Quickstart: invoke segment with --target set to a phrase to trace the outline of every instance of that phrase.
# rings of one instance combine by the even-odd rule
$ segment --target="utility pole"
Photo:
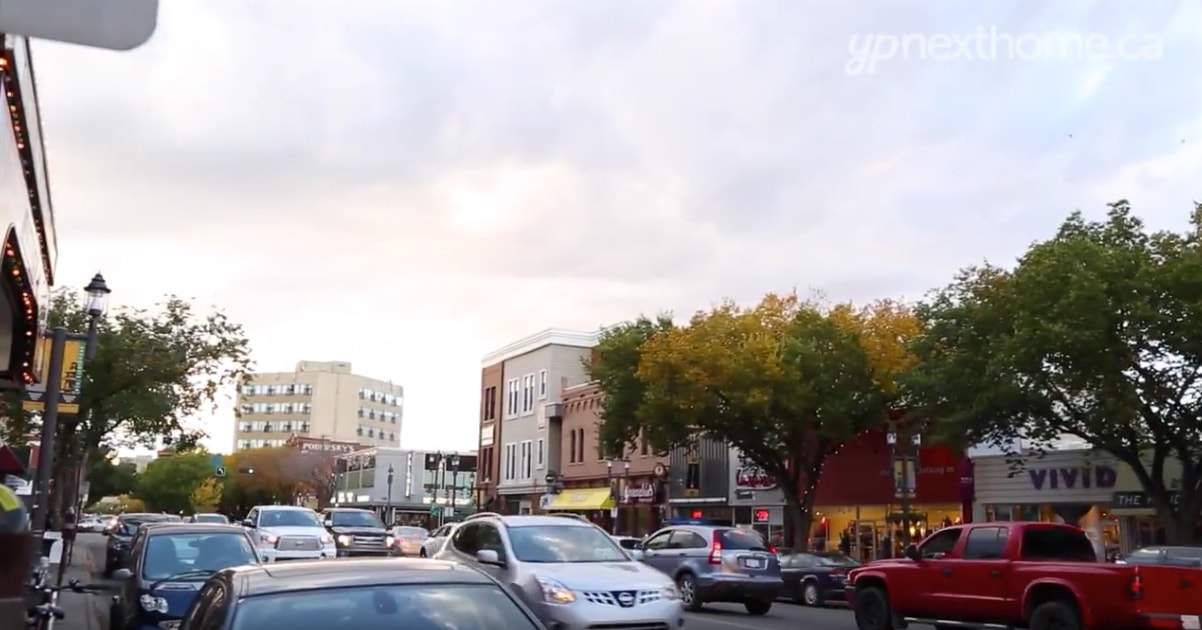
[[[386,524],[390,528],[394,519],[391,513],[392,509],[391,504],[392,489],[394,477],[394,467],[390,462],[387,472],[387,489],[386,508],[385,513],[388,514]]]
[[[453,468],[450,507],[453,511],[455,509],[457,494],[457,479],[459,471],[460,460],[458,454],[452,454],[451,459]]]
[[[67,336],[65,328],[57,327],[53,329],[45,398],[42,431],[34,489],[34,495],[36,499],[32,528],[36,532],[45,532],[50,491],[50,479],[56,448],[56,438],[63,357]]]

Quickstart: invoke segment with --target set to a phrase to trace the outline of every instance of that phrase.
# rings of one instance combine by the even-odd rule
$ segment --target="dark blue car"
[[[839,602],[846,601],[844,588],[848,572],[860,564],[854,560],[841,554],[833,553],[801,553],[791,552],[780,556],[781,574],[785,584],[783,595],[797,602],[810,606],[820,606],[832,601]]]
[[[131,544],[128,567],[115,571],[113,577],[119,581],[119,590],[110,610],[110,630],[170,630],[176,627],[206,579],[219,570],[231,567],[259,563],[252,541],[244,528],[227,525],[162,523],[144,525],[138,529]]]

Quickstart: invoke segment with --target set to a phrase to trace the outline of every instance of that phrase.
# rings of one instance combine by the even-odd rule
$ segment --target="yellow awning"
[[[547,511],[583,511],[609,509],[615,506],[609,488],[587,488],[585,489],[565,489],[554,498],[548,507]]]

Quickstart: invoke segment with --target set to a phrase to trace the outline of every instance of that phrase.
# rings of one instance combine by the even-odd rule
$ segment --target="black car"
[[[338,557],[361,556],[394,556],[393,538],[380,519],[373,511],[350,508],[332,508],[324,511],[322,517],[324,527],[334,538]]]
[[[140,525],[144,523],[161,522],[177,522],[181,519],[174,515],[150,513],[129,513],[120,515],[110,529],[106,530],[105,534],[108,538],[106,549],[105,563],[103,573],[105,577],[111,576],[114,570],[126,566],[131,542]]]
[[[224,525],[172,523],[154,523],[141,526],[133,540],[128,568],[117,569],[112,576],[119,582],[119,591],[110,608],[110,630],[169,630],[176,627],[206,579],[217,571],[231,567],[259,563],[252,540],[243,527]]]
[[[1202,547],[1196,546],[1154,546],[1137,549],[1122,559],[1122,563],[1138,565],[1156,564],[1198,568],[1202,568]]]
[[[210,578],[185,616],[180,630],[435,630],[546,630],[530,610],[490,577],[471,567],[436,560],[397,559],[384,561],[368,560],[302,561],[223,570]]]
[[[853,558],[837,553],[799,553],[793,552],[782,554],[780,558],[781,576],[785,584],[782,595],[809,606],[819,606],[831,601],[844,601],[846,577],[849,570],[860,565]]]

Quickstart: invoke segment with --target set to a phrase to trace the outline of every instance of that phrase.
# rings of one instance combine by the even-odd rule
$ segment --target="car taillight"
[[[713,534],[713,538],[708,560],[709,564],[716,565],[721,564],[722,545],[719,532],[715,531]]]
[[[1139,600],[1143,599],[1144,593],[1144,588],[1142,578],[1138,572],[1138,568],[1137,568],[1130,584],[1130,595],[1132,599]]]
[[[767,549],[770,554],[777,555],[778,551],[776,547],[772,545],[769,545]]]

